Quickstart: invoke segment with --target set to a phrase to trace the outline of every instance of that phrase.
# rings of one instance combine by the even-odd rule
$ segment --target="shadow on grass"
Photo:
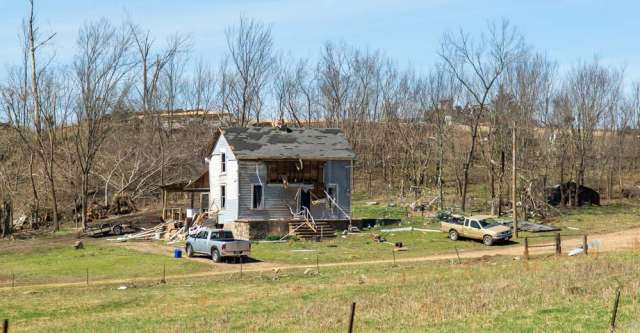
[[[241,262],[244,264],[250,264],[264,262],[261,260],[250,257],[241,258],[239,257],[224,257],[216,264],[238,264],[238,266]],[[210,255],[198,254],[194,254],[190,259],[196,260],[199,262],[204,262],[208,261],[209,262],[214,263],[212,260]]]

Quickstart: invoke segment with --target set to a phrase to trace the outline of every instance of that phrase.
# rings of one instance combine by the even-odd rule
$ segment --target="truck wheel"
[[[186,249],[186,253],[187,257],[193,257],[193,253],[192,246],[189,244],[187,244]]]
[[[212,260],[217,263],[219,263],[221,261],[221,257],[219,251],[217,249],[213,248],[211,253]]]
[[[449,238],[454,241],[458,240],[459,236],[458,232],[455,230],[450,230],[449,233]]]
[[[492,246],[493,244],[493,240],[491,236],[489,235],[485,235],[483,238],[483,243],[488,246]]]
[[[115,225],[112,230],[113,234],[118,235],[122,235],[124,231],[122,226],[118,225]]]

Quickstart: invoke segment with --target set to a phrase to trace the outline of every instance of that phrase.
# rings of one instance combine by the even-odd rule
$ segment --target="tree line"
[[[106,19],[85,23],[78,32],[73,59],[66,63],[49,56],[56,33],[41,31],[31,0],[21,31],[22,57],[13,63],[0,87],[0,118],[5,124],[0,129],[0,197],[36,220],[48,218],[57,230],[64,212],[76,211],[83,228],[88,221],[87,210],[93,200],[109,205],[112,196],[125,193],[136,199],[156,197],[164,184],[195,177],[204,168],[202,154],[217,130],[202,116],[207,113],[229,114],[218,121],[220,126],[252,126],[278,120],[300,127],[337,127],[343,129],[358,155],[356,175],[358,189],[372,194],[395,193],[399,196],[437,196],[440,208],[469,209],[468,195],[473,186],[481,186],[488,192],[482,204],[498,214],[506,208],[514,131],[517,145],[518,195],[523,204],[538,206],[545,186],[568,181],[597,188],[610,198],[635,185],[640,153],[640,84],[626,82],[622,68],[605,65],[597,59],[577,63],[564,72],[547,53],[536,51],[509,21],[490,22],[484,31],[474,34],[461,30],[442,35],[436,63],[425,71],[402,67],[381,50],[357,49],[342,42],[326,41],[315,57],[306,59],[288,56],[274,45],[270,26],[244,16],[225,31],[226,49],[220,63],[194,58],[190,37],[177,34],[159,42],[151,32],[132,22],[114,23]],[[172,123],[171,113],[180,110],[197,110],[188,126]]]

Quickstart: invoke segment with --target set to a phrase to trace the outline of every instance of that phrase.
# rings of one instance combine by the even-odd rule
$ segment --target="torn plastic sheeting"
[[[590,249],[599,247],[602,245],[602,241],[600,240],[595,240],[593,241],[592,241],[587,244],[587,248]],[[584,252],[584,250],[582,246],[569,251],[568,255],[571,256],[575,256],[579,254]]]

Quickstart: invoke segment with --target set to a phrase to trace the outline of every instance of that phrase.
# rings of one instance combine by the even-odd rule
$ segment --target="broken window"
[[[225,208],[226,202],[226,186],[224,185],[223,184],[220,188],[220,207],[221,209]]]
[[[223,153],[221,155],[221,172],[226,172],[226,155],[227,154]]]
[[[289,160],[285,160],[283,161],[267,161],[268,181],[270,183],[281,183],[285,182],[290,183],[299,183],[312,184],[321,183],[323,180],[323,171],[324,161],[311,161]]]
[[[255,209],[263,208],[263,186],[260,184],[253,184],[252,187],[252,208]]]

